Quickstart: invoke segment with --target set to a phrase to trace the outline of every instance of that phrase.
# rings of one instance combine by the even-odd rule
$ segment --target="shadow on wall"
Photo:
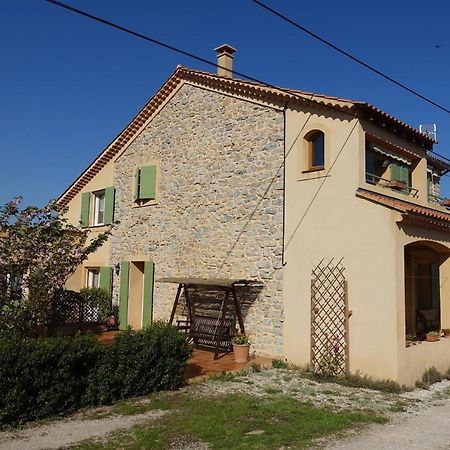
[[[190,287],[187,291],[191,304],[194,308],[196,314],[205,317],[217,317],[220,311],[221,305],[225,295],[224,290],[213,286],[206,287]],[[257,300],[265,286],[259,284],[251,285],[236,286],[236,293],[238,301],[240,304],[244,321],[251,308]],[[175,317],[187,317],[187,304],[184,290],[178,303]],[[232,298],[230,298],[227,310],[227,317],[236,314]]]

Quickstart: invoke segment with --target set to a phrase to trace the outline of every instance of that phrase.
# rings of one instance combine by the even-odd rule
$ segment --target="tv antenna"
[[[431,138],[435,141],[437,142],[437,128],[436,124],[422,124],[424,125],[419,125],[419,131],[424,134]]]

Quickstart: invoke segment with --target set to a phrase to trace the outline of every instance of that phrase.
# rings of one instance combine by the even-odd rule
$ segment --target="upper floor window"
[[[105,208],[105,191],[104,190],[93,193],[94,202],[93,221],[93,225],[102,225],[104,224]]]
[[[305,139],[307,146],[308,170],[320,170],[324,168],[325,162],[325,136],[323,132],[318,130],[313,130],[306,135]]]
[[[398,154],[383,147],[377,144],[367,142],[365,156],[366,182],[375,185],[415,196],[417,195],[417,190],[412,188],[412,165],[411,161]]]
[[[82,227],[108,225],[113,223],[114,219],[114,211],[115,191],[115,187],[109,187],[102,190],[91,192],[83,192],[81,196],[81,217],[80,221]]]
[[[140,206],[151,204],[151,202],[155,200],[156,196],[157,168],[157,166],[153,165],[149,166],[143,166],[138,168],[135,175],[135,194],[134,199],[136,204]]]

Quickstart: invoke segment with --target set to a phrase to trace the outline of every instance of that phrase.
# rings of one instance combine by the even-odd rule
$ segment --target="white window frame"
[[[96,226],[104,225],[105,211],[105,190],[101,190],[93,193],[94,200],[93,205],[93,225]],[[101,213],[101,218],[100,216]]]
[[[91,268],[87,268],[86,285],[87,288],[99,288],[100,286],[100,268],[98,267],[89,267]]]

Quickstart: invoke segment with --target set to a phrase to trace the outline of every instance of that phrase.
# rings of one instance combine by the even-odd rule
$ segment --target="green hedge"
[[[143,395],[160,390],[175,389],[183,385],[183,371],[191,350],[184,337],[175,327],[157,322],[147,328],[134,333],[130,331],[120,334],[112,345],[100,345],[93,335],[37,339],[12,336],[4,336],[0,338],[0,426],[11,424],[15,425],[28,421],[75,410],[84,406],[106,404],[128,397]]]

